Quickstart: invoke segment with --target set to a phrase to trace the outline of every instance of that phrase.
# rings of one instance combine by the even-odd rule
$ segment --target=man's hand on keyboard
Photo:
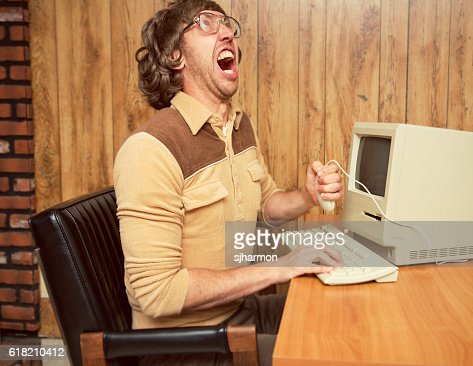
[[[287,282],[293,278],[305,274],[314,274],[330,272],[336,267],[343,265],[342,257],[338,251],[332,248],[327,246],[323,249],[315,249],[311,246],[306,246],[302,245],[292,251],[279,259],[278,264],[281,267],[278,267],[279,271],[277,281],[281,283]]]

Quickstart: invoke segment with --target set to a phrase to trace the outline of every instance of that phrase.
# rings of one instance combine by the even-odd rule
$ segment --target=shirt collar
[[[232,114],[230,114],[234,120],[234,126],[235,130],[238,130],[240,125],[240,123],[243,113],[241,109],[241,108],[235,106],[231,111]]]
[[[200,102],[191,96],[183,92],[178,92],[171,101],[171,105],[180,113],[190,128],[193,135],[196,135],[206,122],[210,122],[214,120],[214,114]],[[242,112],[240,108],[236,107],[231,104],[229,114],[229,121],[234,119],[234,128],[238,130],[240,122],[242,116]]]

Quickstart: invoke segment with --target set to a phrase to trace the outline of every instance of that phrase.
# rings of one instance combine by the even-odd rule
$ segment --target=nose
[[[234,35],[232,29],[226,25],[220,22],[219,26],[219,30],[218,32],[220,40],[225,41],[231,41],[234,39]]]

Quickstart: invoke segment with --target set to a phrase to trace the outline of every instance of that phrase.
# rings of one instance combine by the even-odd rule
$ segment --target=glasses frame
[[[234,38],[239,38],[241,35],[241,27],[239,22],[234,18],[230,16],[224,15],[220,15],[207,11],[202,11],[193,18],[192,22],[187,25],[183,30],[183,34],[187,31],[193,26],[197,24],[202,32],[209,35],[216,34],[220,30],[220,26],[225,19],[233,20],[236,23],[237,27],[233,34]],[[208,14],[218,18],[216,22],[218,23],[218,26],[217,26],[215,31],[211,33],[205,31],[202,27],[200,23],[200,16],[203,14]]]

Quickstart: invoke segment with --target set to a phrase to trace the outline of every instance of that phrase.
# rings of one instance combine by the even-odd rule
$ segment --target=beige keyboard
[[[285,233],[285,243],[291,251],[302,243],[296,241],[301,237],[308,234],[315,235],[322,232],[326,235],[329,234],[339,238],[341,234],[345,241],[344,245],[332,245],[331,247],[339,251],[343,259],[344,266],[335,268],[331,273],[316,274],[317,276],[324,284],[331,285],[335,285],[354,284],[373,281],[380,282],[396,282],[398,277],[398,268],[374,252],[364,246],[349,236],[343,233],[338,229],[331,225],[327,225],[320,227],[301,230]],[[301,233],[301,235],[292,235],[287,233]]]

